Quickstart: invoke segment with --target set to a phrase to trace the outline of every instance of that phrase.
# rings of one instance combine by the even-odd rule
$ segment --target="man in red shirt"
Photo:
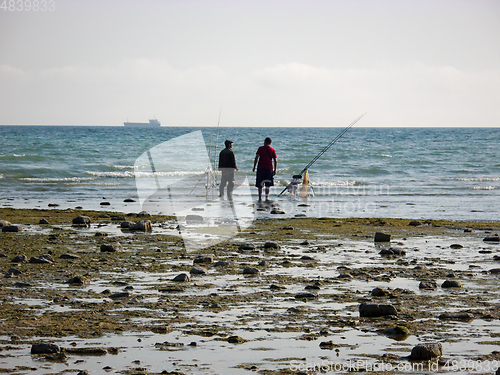
[[[268,136],[264,142],[264,146],[259,147],[256,153],[253,169],[254,173],[257,165],[256,185],[258,189],[259,199],[260,203],[262,200],[262,195],[263,187],[266,186],[265,193],[266,201],[269,201],[270,186],[274,186],[274,182],[273,178],[277,170],[277,155],[275,149],[270,146],[272,141]]]

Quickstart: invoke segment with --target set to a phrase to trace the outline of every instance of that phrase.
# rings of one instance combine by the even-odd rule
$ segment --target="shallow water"
[[[18,347],[7,337],[0,337],[3,345],[11,344],[15,348],[2,351],[0,369],[27,366],[33,369],[12,372],[18,374],[75,373],[84,368],[91,373],[102,373],[105,366],[112,366],[112,374],[129,369],[143,368],[150,372],[181,371],[187,374],[247,374],[252,365],[259,369],[326,369],[339,373],[347,373],[344,368],[349,365],[367,369],[382,365],[379,356],[388,353],[401,357],[409,355],[413,346],[423,342],[442,342],[445,361],[469,361],[499,349],[500,320],[475,319],[470,322],[438,320],[439,314],[467,309],[454,297],[463,296],[481,300],[485,313],[498,309],[500,300],[499,277],[485,272],[500,265],[492,259],[500,250],[499,245],[483,243],[484,232],[465,234],[458,228],[447,235],[394,238],[393,245],[407,249],[407,257],[387,258],[378,255],[380,249],[369,239],[350,240],[325,236],[312,245],[304,246],[293,240],[278,253],[249,252],[235,254],[241,263],[253,263],[265,258],[269,265],[256,277],[247,277],[240,274],[227,274],[212,266],[204,276],[193,276],[185,291],[178,293],[159,292],[159,288],[173,285],[169,282],[179,271],[150,273],[146,271],[121,271],[101,273],[101,278],[81,287],[70,286],[62,281],[35,287],[62,291],[70,296],[70,301],[57,302],[34,298],[13,298],[8,302],[36,309],[39,315],[47,311],[77,311],[91,304],[112,314],[118,310],[145,312],[144,316],[130,318],[151,325],[166,323],[179,314],[189,319],[165,334],[146,332],[129,332],[92,339],[66,338],[36,338],[31,341],[48,341],[66,348],[75,343],[77,347],[119,347],[120,353],[101,357],[70,355],[66,364],[44,362],[29,354],[30,345],[24,343]],[[361,300],[370,298],[370,293],[376,286],[391,290],[402,289],[418,295],[441,298],[450,303],[430,307],[428,322],[438,327],[417,335],[412,335],[401,341],[379,334],[369,320],[360,319],[355,327],[329,326],[328,321],[357,318],[359,302],[342,302],[342,295],[351,293]],[[419,290],[419,280],[405,274],[417,266],[459,272],[463,289],[449,290],[438,287],[435,291]],[[206,305],[194,306],[189,311],[176,309],[163,303],[167,299],[178,305],[191,296],[206,297],[207,305],[214,294],[222,299],[234,295],[247,296],[247,302],[222,304],[222,309],[210,309]],[[325,281],[314,300],[298,301],[293,297],[316,279]],[[340,279],[339,274],[368,268],[378,279]],[[219,326],[219,332],[211,337],[189,334],[187,328],[198,324],[202,327]],[[130,287],[131,298],[126,303],[116,305],[102,291],[121,292]],[[284,275],[292,279],[286,289],[275,294],[269,291],[268,285]],[[191,267],[191,259],[177,259],[169,262],[170,266]],[[248,341],[240,344],[231,344],[224,340],[230,335],[238,335]],[[291,309],[309,308],[309,313],[290,319]],[[338,346],[331,350],[320,349],[319,342],[332,340]],[[303,267],[308,261],[299,260],[303,254],[315,258],[314,267]],[[182,347],[155,347],[155,343],[182,342]],[[90,235],[101,227],[77,230],[78,235]],[[308,339],[307,335],[318,332],[320,328],[327,328],[325,335]],[[485,372],[458,369],[452,373],[464,374]],[[412,373],[429,373],[428,369],[411,368]],[[114,234],[127,238],[128,234],[119,232],[111,225]],[[449,245],[458,243],[464,247],[453,250]],[[450,368],[442,368],[435,373],[450,373]],[[264,293],[265,299],[255,297],[255,293]],[[318,244],[327,246],[326,250],[317,250]],[[403,359],[396,362],[402,365],[411,364]],[[478,250],[488,250],[492,253],[481,254]],[[439,286],[446,279],[436,279]],[[283,259],[292,262],[283,266]],[[291,321],[296,328],[290,332]],[[400,306],[405,309],[404,299]]]

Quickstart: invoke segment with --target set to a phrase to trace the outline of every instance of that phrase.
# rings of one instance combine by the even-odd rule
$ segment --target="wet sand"
[[[0,371],[15,374],[74,373],[175,374],[263,374],[346,373],[494,373],[495,363],[500,364],[500,292],[499,288],[500,244],[482,240],[499,232],[499,222],[421,221],[421,225],[413,226],[408,219],[331,219],[297,218],[256,220],[252,226],[231,240],[196,252],[185,252],[173,218],[158,216],[141,217],[110,212],[89,212],[73,210],[29,210],[0,208],[0,219],[23,227],[18,233],[0,232],[1,298]],[[443,355],[430,361],[414,362],[407,359],[413,347],[422,343],[442,343]],[[397,313],[379,317],[360,317],[359,307],[362,303],[392,305]],[[145,219],[152,221],[152,233],[122,231],[119,227],[124,219],[134,221]],[[60,349],[54,354],[30,354],[34,343],[53,343]],[[80,215],[91,217],[91,227],[72,227],[72,219]],[[376,232],[391,234],[391,243],[373,243]],[[122,250],[114,252],[103,252],[100,245],[120,242]],[[380,255],[381,250],[396,249],[401,255]],[[180,274],[188,274],[189,280],[182,282],[171,281]],[[428,282],[432,289],[421,289],[421,282]],[[12,260],[23,254],[26,260]],[[455,287],[445,287],[448,280]],[[49,262],[38,263],[41,257]],[[39,224],[45,218],[49,224]]]

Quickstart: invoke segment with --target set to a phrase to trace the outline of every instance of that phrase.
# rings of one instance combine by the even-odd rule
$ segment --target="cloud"
[[[225,125],[233,126],[341,126],[368,110],[370,115],[363,122],[368,126],[477,126],[499,126],[500,114],[495,98],[500,97],[500,70],[465,71],[453,66],[431,66],[419,62],[403,65],[383,64],[369,68],[349,69],[329,68],[294,62],[267,67],[245,73],[229,72],[216,65],[201,65],[187,69],[174,68],[166,59],[125,59],[114,65],[71,65],[35,71],[25,71],[14,66],[0,65],[0,98],[3,104],[0,113],[2,123],[23,123],[120,125],[128,116],[130,120],[145,120],[155,115],[166,125],[214,126],[219,109],[223,106]]]

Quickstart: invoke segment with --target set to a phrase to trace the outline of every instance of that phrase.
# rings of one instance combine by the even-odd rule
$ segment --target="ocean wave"
[[[500,181],[500,177],[472,177],[468,178],[460,177],[445,177],[441,180],[448,181],[458,181],[477,182],[498,182]]]
[[[106,172],[88,171],[84,173],[97,177],[101,177],[122,178],[134,178],[135,176],[134,172],[132,171],[127,171],[119,172],[115,171],[115,172],[110,171]]]
[[[77,182],[89,181],[94,180],[94,178],[88,177],[77,177],[57,178],[41,178],[27,177],[25,178],[21,178],[19,179],[23,181],[34,182]]]
[[[476,186],[471,189],[476,190],[495,190],[496,188],[497,187],[491,186],[486,186],[482,187],[478,186]]]

